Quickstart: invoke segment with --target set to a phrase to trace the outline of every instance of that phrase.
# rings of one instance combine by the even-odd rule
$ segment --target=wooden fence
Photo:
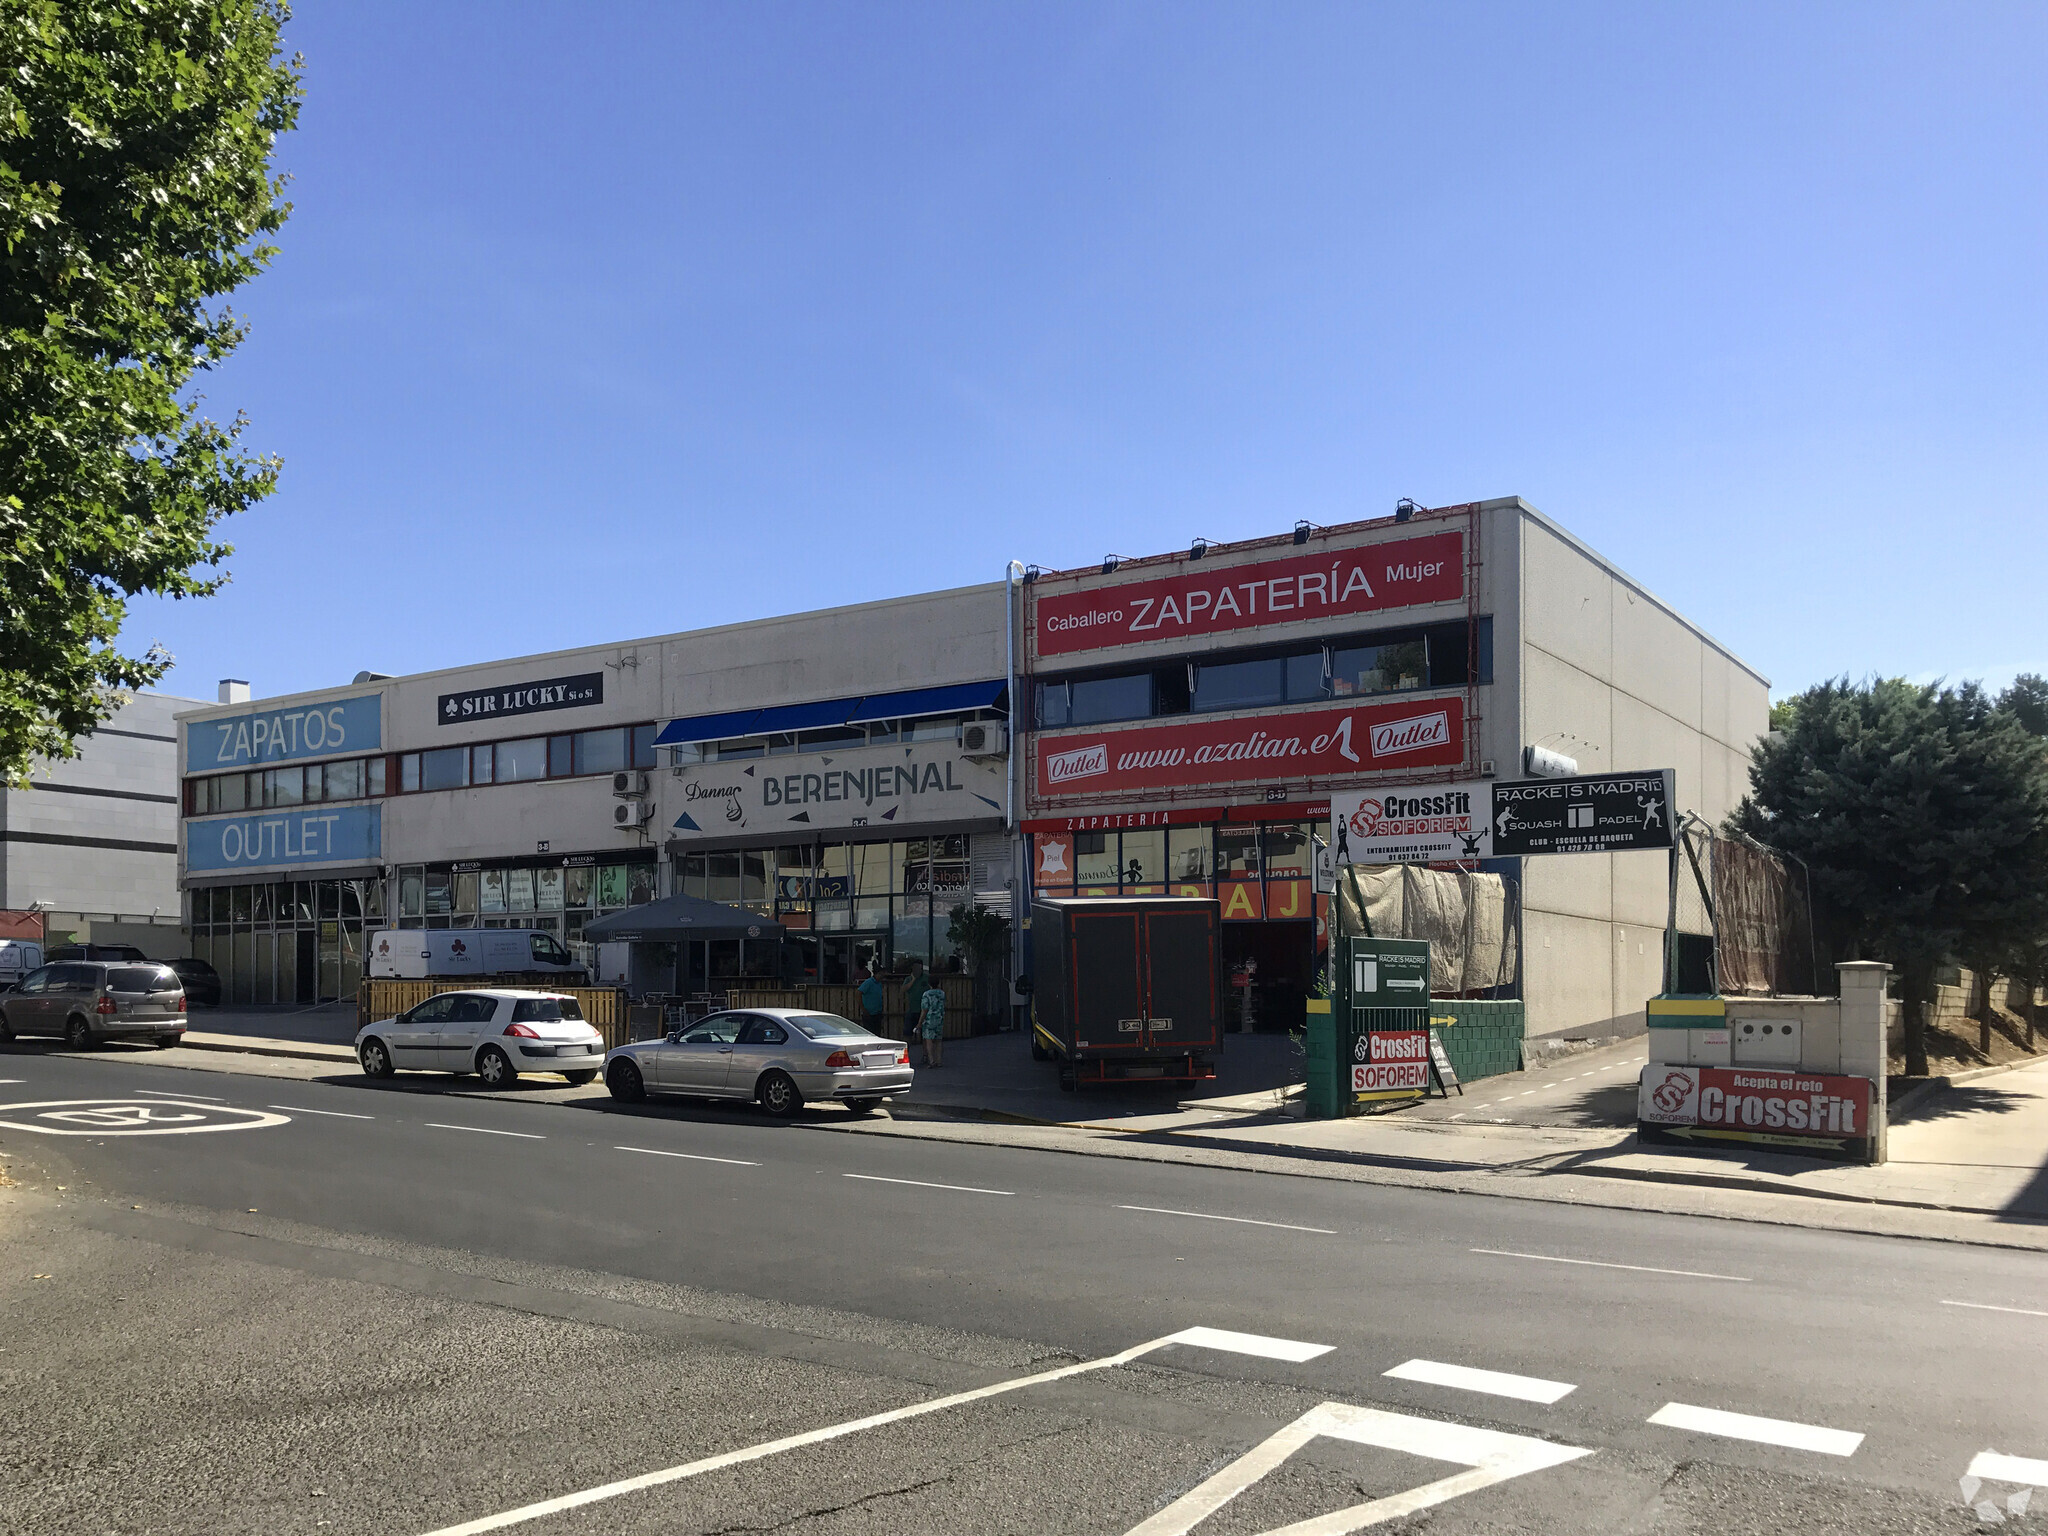
[[[806,984],[800,988],[788,989],[732,990],[727,999],[731,1008],[795,1008],[833,1014],[858,1022],[864,1022],[857,985]],[[974,980],[966,975],[946,974],[937,979],[948,1000],[943,1037],[951,1039],[974,1035]],[[892,1037],[901,1038],[906,1007],[905,982],[903,978],[883,978],[884,1001],[882,1028]]]
[[[607,1050],[628,1042],[626,994],[621,989],[549,987],[533,983],[494,983],[484,978],[470,981],[366,978],[359,984],[357,998],[359,1026],[396,1015],[440,993],[478,990],[501,985],[575,998],[585,1019],[602,1034]]]

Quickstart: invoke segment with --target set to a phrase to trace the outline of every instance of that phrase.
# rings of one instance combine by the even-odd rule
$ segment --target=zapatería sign
[[[1825,1155],[1859,1157],[1867,1155],[1872,1129],[1872,1085],[1870,1079],[1785,1069],[1702,1067],[1654,1063],[1644,1068],[1639,1080],[1638,1139],[1649,1144],[1705,1144],[1728,1141],[1775,1146]]]
[[[1427,1031],[1374,1031],[1356,1037],[1351,1077],[1352,1092],[1363,1094],[1411,1090],[1427,1091],[1429,1079],[1430,1044]]]
[[[1492,784],[1492,852],[1499,856],[1670,848],[1673,844],[1674,773],[1669,770],[1502,782]]]
[[[1041,735],[1036,746],[1037,792],[1046,797],[1194,785],[1333,777],[1363,772],[1457,765],[1464,757],[1463,700],[1458,697],[1436,697],[1381,704],[1312,709],[1235,718]]]
[[[1485,780],[1455,783],[1381,786],[1332,794],[1332,848],[1336,864],[1380,864],[1484,859],[1492,855],[1491,818],[1491,784]]]
[[[604,674],[600,672],[539,680],[438,696],[437,719],[443,726],[599,704],[604,700]]]
[[[1038,655],[1047,657],[1167,639],[1178,639],[1462,599],[1464,592],[1463,533],[1450,531],[1306,555],[1294,555],[1236,565],[1191,562],[1175,574],[1056,593],[1040,588],[1034,593],[1033,612]]]

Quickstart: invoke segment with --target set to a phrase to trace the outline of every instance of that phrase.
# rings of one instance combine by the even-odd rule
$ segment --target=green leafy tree
[[[194,376],[226,359],[246,333],[225,298],[265,267],[276,250],[265,242],[290,213],[269,163],[277,137],[295,124],[301,95],[300,60],[281,57],[282,0],[0,0],[0,778],[20,780],[36,758],[63,758],[133,690],[158,681],[172,660],[158,647],[130,656],[116,646],[130,597],[145,593],[191,598],[217,591],[230,547],[213,540],[216,523],[272,491],[280,465],[242,450],[243,417],[223,426],[201,414]]]
[[[1885,680],[1854,686],[1845,679],[1819,684],[1799,696],[1786,732],[1752,749],[1751,792],[1731,819],[1731,825],[1807,861],[1816,892],[1851,954],[1890,962],[1900,976],[1908,1073],[1926,1074],[1926,1011],[1940,966],[1956,955],[2006,952],[2038,928],[2048,904],[2048,765],[2038,741],[1973,683],[1954,688]]]
[[[2037,674],[2020,674],[1999,697],[1998,707],[2013,716],[2029,733],[2038,738],[2048,738],[2048,680]]]

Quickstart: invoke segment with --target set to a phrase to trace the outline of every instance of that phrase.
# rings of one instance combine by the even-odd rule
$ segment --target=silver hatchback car
[[[86,1050],[109,1038],[148,1038],[161,1048],[179,1044],[187,1026],[184,985],[170,966],[159,962],[74,961],[43,966],[28,973],[0,998],[0,1041],[17,1035],[61,1035],[70,1049]]]
[[[841,1016],[791,1009],[747,1009],[715,1014],[657,1040],[638,1042],[611,1050],[605,1059],[605,1081],[614,1099],[637,1102],[652,1093],[759,1101],[770,1115],[791,1116],[807,1101],[835,1100],[857,1113],[870,1113],[888,1097],[910,1090],[914,1081],[905,1044],[875,1035]]]

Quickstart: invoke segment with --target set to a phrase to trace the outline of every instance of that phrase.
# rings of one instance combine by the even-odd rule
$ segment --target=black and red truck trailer
[[[1213,1078],[1221,1049],[1219,902],[1208,897],[1045,898],[1034,902],[1032,924],[1032,1048],[1035,1059],[1057,1061],[1061,1088],[1132,1079],[1187,1081]]]

